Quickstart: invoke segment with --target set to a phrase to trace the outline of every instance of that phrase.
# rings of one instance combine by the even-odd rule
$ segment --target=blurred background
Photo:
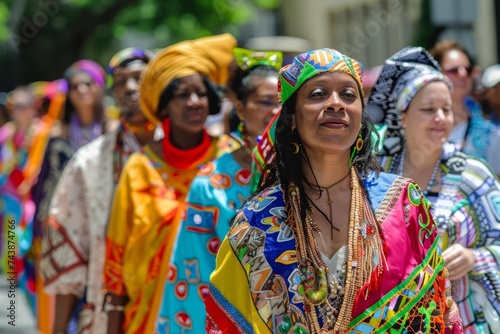
[[[179,41],[224,32],[232,33],[238,40],[240,46],[257,49],[278,49],[287,52],[288,56],[316,47],[333,47],[361,61],[366,68],[373,67],[406,45],[419,45],[428,48],[441,38],[454,38],[467,47],[481,68],[497,63],[499,57],[500,1],[486,0],[319,0],[312,1],[294,0],[40,0],[1,0],[0,5],[0,91],[9,91],[16,86],[42,80],[47,81],[58,79],[71,63],[82,58],[92,58],[105,67],[116,50],[131,46],[158,49]]]

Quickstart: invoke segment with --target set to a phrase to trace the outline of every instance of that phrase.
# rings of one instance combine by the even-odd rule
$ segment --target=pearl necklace
[[[424,192],[424,195],[427,196],[427,195],[433,186],[437,184],[437,175],[441,161],[441,158],[439,158],[436,163],[433,169],[433,171],[430,179]],[[397,174],[403,176],[404,171],[404,167],[406,152],[406,147],[405,147],[402,152],[400,156],[399,167]]]

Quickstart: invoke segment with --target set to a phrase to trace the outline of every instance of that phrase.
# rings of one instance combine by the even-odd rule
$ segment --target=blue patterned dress
[[[250,172],[239,165],[230,152],[204,166],[192,182],[187,199],[187,207],[179,231],[175,247],[173,251],[162,302],[157,320],[156,328],[159,333],[204,333],[205,311],[204,298],[208,295],[210,275],[214,269],[217,251],[229,228],[230,222],[243,202],[249,195],[249,188]]]

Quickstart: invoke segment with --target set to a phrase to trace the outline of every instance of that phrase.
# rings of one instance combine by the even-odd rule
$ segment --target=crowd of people
[[[16,272],[17,283],[28,300],[40,333],[140,334],[151,333],[500,333],[500,99],[500,64],[479,70],[466,48],[457,42],[444,39],[428,50],[421,47],[405,47],[376,68],[365,70],[360,62],[330,47],[306,51],[285,64],[281,50],[251,50],[237,47],[237,40],[229,33],[179,42],[156,51],[128,47],[114,54],[106,70],[90,59],[77,60],[55,81],[20,86],[2,96],[5,112],[0,119],[0,273]]]

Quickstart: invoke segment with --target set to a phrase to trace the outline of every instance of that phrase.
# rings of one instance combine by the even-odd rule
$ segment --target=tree
[[[273,9],[279,4],[278,0],[271,1],[255,0],[72,0],[5,0],[0,6],[0,68],[4,67],[0,76],[0,90],[8,90],[19,84],[26,84],[34,81],[58,79],[72,62],[84,58],[90,58],[105,66],[112,55],[120,48],[138,45],[128,45],[130,36],[135,36],[135,43],[149,44],[139,46],[153,48],[161,48],[184,39],[191,39],[218,33],[229,32],[238,37],[238,27],[253,19],[255,6]]]

